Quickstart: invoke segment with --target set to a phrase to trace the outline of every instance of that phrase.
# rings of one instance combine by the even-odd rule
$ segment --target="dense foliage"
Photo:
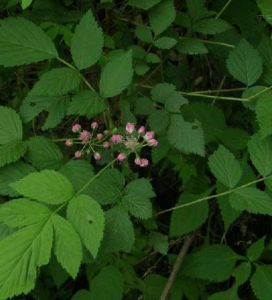
[[[5,0],[0,2],[0,85],[1,89],[0,128],[0,299],[71,300],[141,300],[255,299],[271,300],[272,290],[272,42],[270,37],[272,21],[272,4],[270,0],[186,0]]]

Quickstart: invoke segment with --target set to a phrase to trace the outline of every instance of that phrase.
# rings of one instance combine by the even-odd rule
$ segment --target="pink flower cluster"
[[[98,150],[97,152],[98,147],[103,147],[104,149],[108,149],[112,148],[113,152],[118,147],[118,152],[116,158],[117,161],[121,162],[125,161],[130,154],[134,153],[136,157],[134,161],[137,166],[142,167],[147,167],[149,163],[148,159],[139,157],[139,154],[142,148],[147,147],[145,146],[155,147],[158,145],[158,141],[155,139],[155,135],[153,131],[146,131],[145,127],[141,126],[136,130],[134,123],[127,123],[125,127],[125,133],[123,134],[115,133],[111,134],[107,129],[102,132],[97,132],[99,126],[97,122],[92,122],[90,126],[92,131],[84,130],[80,124],[74,124],[72,127],[72,132],[77,134],[77,138],[72,139],[70,138],[65,141],[65,145],[69,147],[73,146],[75,144],[79,144],[82,146],[82,150],[77,150],[74,154],[75,158],[80,158],[86,153],[92,153],[94,159],[98,161],[102,159],[102,155]]]

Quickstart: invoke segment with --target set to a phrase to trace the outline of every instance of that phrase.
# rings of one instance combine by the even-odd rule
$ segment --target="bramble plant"
[[[1,88],[0,125],[0,299],[71,300],[224,300],[248,299],[270,300],[272,291],[272,238],[271,231],[272,209],[272,4],[270,0],[188,0],[184,1],[168,0],[5,0],[0,2],[0,84]]]

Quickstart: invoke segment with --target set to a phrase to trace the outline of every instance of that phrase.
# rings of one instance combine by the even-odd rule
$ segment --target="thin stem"
[[[95,91],[95,90],[92,86],[88,81],[82,74],[78,69],[71,64],[59,57],[58,56],[58,60],[71,69],[77,72],[80,77],[82,80],[90,90]]]
[[[212,199],[222,197],[227,195],[231,193],[242,189],[260,182],[262,182],[267,179],[271,177],[272,177],[272,175],[269,176],[261,178],[247,183],[236,188],[228,190],[227,191],[212,195],[197,199],[197,200],[192,202],[179,205],[162,211],[158,213],[157,214],[156,216],[162,215],[162,214],[166,213],[179,209],[186,207],[187,207],[201,203]]]
[[[202,42],[208,44],[212,44],[225,47],[231,48],[235,48],[235,45],[222,42],[207,40],[199,40]]]
[[[204,94],[222,93],[228,92],[243,91],[247,89],[247,87],[240,87],[238,88],[221,89],[209,90],[193,91],[193,93]]]
[[[272,88],[272,86],[268,86],[270,87],[267,87],[264,89],[249,97],[248,96],[248,100],[254,99],[256,97],[269,90]]]
[[[215,18],[216,19],[217,19],[221,16],[231,3],[232,1],[233,0],[228,0],[221,10],[219,11]]]
[[[213,99],[211,100],[218,99],[223,100],[236,101],[243,102],[247,102],[250,100],[247,98],[231,97],[220,96],[216,96],[216,97],[211,95],[201,94],[194,92],[179,92],[183,95],[185,95],[195,97],[199,97]]]

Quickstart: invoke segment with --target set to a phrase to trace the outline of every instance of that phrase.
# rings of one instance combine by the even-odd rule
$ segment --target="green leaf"
[[[169,233],[171,237],[176,237],[181,236],[190,232],[196,229],[206,222],[208,216],[209,208],[207,202],[203,202],[198,204],[174,210],[171,216],[170,227],[170,233]],[[177,203],[177,206],[193,202],[198,199],[203,197],[204,195],[181,194],[182,195]]]
[[[212,35],[220,33],[228,30],[232,28],[227,22],[221,19],[217,19],[211,18],[213,19],[205,19],[197,21],[193,26],[193,30],[196,32],[204,34],[210,34]]]
[[[26,147],[22,140],[23,136],[23,132],[22,123],[18,114],[14,110],[4,106],[0,106],[0,167],[1,167],[9,163],[14,162],[20,158],[25,153]]]
[[[258,50],[263,60],[263,73],[261,79],[263,81],[267,84],[270,85],[272,84],[272,41],[269,36],[263,35],[261,41],[258,46]]]
[[[168,236],[160,233],[158,232],[151,232],[149,239],[149,243],[151,244],[155,251],[162,254],[163,255],[167,255],[168,251],[169,244],[168,240]]]
[[[120,94],[124,90],[128,87],[132,80],[133,75],[132,60],[132,50],[125,52],[115,56],[103,67],[99,84],[99,87],[101,95],[106,98],[113,97]]]
[[[234,156],[228,149],[221,145],[220,145],[218,149],[209,157],[209,167],[212,172],[214,175],[218,180],[220,182],[227,187],[231,188],[235,187],[241,178],[242,174],[242,170],[240,165],[239,163]]]
[[[193,38],[182,37],[179,42],[177,46],[177,48],[180,53],[192,55],[204,54],[208,53],[208,50],[204,44],[201,40]]]
[[[153,110],[150,114],[148,120],[151,130],[155,131],[157,133],[164,131],[167,127],[169,123],[169,115],[168,111],[167,111],[163,109],[159,110]]]
[[[272,215],[272,199],[268,194],[253,187],[248,187],[232,192],[229,197],[231,206],[235,209],[239,211],[247,211],[250,213],[268,215]]]
[[[75,295],[73,296],[71,300],[88,300],[92,299],[92,295],[90,291],[86,290],[82,290],[84,289],[77,291]]]
[[[26,199],[21,198],[19,199],[13,200],[3,204],[0,207],[0,223],[4,223],[4,224],[14,228],[26,226],[33,225],[40,222],[44,222],[48,220],[52,212],[45,206],[36,202]]]
[[[264,138],[270,135],[272,135],[272,121],[270,116],[271,116],[272,111],[271,106],[272,108],[272,93],[271,91],[267,91],[263,93],[257,98],[256,109],[256,117],[260,127],[260,131],[262,138]]]
[[[176,15],[176,11],[174,5],[173,0],[163,0],[157,5],[149,12],[149,19],[151,27],[156,36],[157,35],[158,35],[164,31],[174,22]]]
[[[261,256],[265,248],[265,243],[264,245],[265,239],[265,237],[264,237],[251,244],[250,246],[247,250],[247,258],[252,262],[257,261]]]
[[[54,241],[54,252],[58,261],[65,270],[74,278],[76,278],[81,263],[82,257],[82,248],[80,239],[78,235],[71,224],[66,220],[58,215],[54,215],[52,219],[52,224],[53,222],[55,240]]]
[[[134,7],[146,10],[148,10],[160,2],[162,0],[129,0],[128,3],[130,5]]]
[[[136,37],[142,41],[146,43],[152,43],[153,41],[153,37],[151,29],[148,26],[140,24],[138,25],[137,26],[135,32]]]
[[[229,278],[237,261],[240,257],[230,248],[226,246],[220,245],[212,245],[210,246],[205,246],[189,255],[186,258],[183,266],[182,273],[183,274],[190,277],[206,280],[218,282],[223,281]]]
[[[99,59],[102,53],[102,49],[104,44],[104,40],[103,33],[101,29],[98,25],[95,19],[91,10],[88,10],[83,16],[80,21],[80,23],[76,26],[74,35],[72,39],[71,50],[72,55],[74,62],[78,69],[82,70],[87,68],[95,64]]]
[[[38,267],[48,264],[51,254],[53,236],[53,232],[51,222],[42,222],[24,228],[8,236],[0,241],[0,263],[1,267],[0,276],[0,299],[4,299],[11,298],[20,294],[26,294],[34,288]]]
[[[107,252],[117,252],[119,251],[130,252],[134,243],[135,238],[133,225],[128,215],[125,211],[118,207],[114,207],[106,212],[106,220],[105,235],[103,243],[103,249]]]
[[[153,191],[152,186],[148,180],[144,179],[137,179],[130,182],[126,187],[124,192],[125,194],[122,200],[122,204],[128,209],[129,213],[138,218],[143,219],[147,219],[152,217],[152,204],[150,199],[156,195]]]
[[[227,61],[227,67],[231,75],[236,79],[248,86],[252,85],[258,80],[262,73],[262,59],[260,55],[256,49],[250,44],[245,40],[243,38],[234,50],[232,50]]]
[[[21,0],[21,5],[23,10],[24,9],[25,11],[26,8],[30,6],[33,0]]]
[[[108,299],[115,300],[122,300],[123,298],[124,286],[124,281],[122,273],[115,267],[113,266],[109,266],[104,268],[103,268],[96,277],[90,280],[91,291],[92,299],[99,300],[104,300]],[[106,282],[107,284],[104,283]]]
[[[107,107],[105,101],[96,93],[92,91],[83,91],[73,97],[71,102],[69,105],[67,114],[70,115],[76,115],[85,116],[89,118],[91,118],[101,113],[106,110]]]
[[[58,57],[57,51],[54,45],[50,39],[40,28],[30,21],[22,18],[7,18],[1,22],[0,33],[0,64],[6,67],[10,67],[18,65],[30,64],[44,60]]]
[[[74,227],[80,236],[83,243],[93,256],[96,257],[104,234],[104,213],[99,204],[95,200],[88,196],[84,195],[80,195],[72,199],[69,203],[67,210],[67,217]]]
[[[177,41],[176,39],[169,37],[162,37],[154,41],[154,46],[160,49],[170,49],[176,45]]]
[[[258,171],[261,175],[266,176],[270,175],[272,172],[272,155],[271,157],[272,149],[272,137],[262,138],[261,139],[260,134],[256,134],[251,137],[251,138],[248,144],[248,149],[250,154],[250,158],[252,162]]]
[[[195,122],[191,123],[185,121],[181,115],[172,115],[170,119],[170,125],[168,129],[168,139],[170,144],[182,152],[190,154],[190,153],[197,154],[203,157],[205,153],[204,144],[204,138],[203,131],[199,123],[195,121]]]
[[[11,184],[11,187],[15,189],[18,193],[26,197],[39,201],[53,205],[60,204],[67,201],[73,197],[74,191],[72,186],[68,179],[61,174],[55,171],[51,170],[46,170],[39,172],[35,172],[28,175],[16,182]]]
[[[250,284],[254,293],[258,299],[265,300],[269,300],[271,299],[272,289],[272,266],[270,265],[256,265],[256,270],[252,277],[250,281]]]
[[[17,181],[30,173],[34,171],[34,169],[32,166],[20,161],[13,164],[8,165],[0,169],[0,195],[14,197],[18,196],[18,195],[15,190],[12,189],[9,185],[13,182]]]
[[[272,25],[272,9],[271,4],[269,0],[256,0],[258,6],[261,11],[262,14],[266,21],[271,25]]]
[[[63,155],[58,147],[53,141],[42,136],[36,136],[31,138],[27,142],[28,150],[26,156],[26,160],[32,164],[36,168],[40,170],[45,169],[55,169],[59,168],[62,164],[63,160]]]

